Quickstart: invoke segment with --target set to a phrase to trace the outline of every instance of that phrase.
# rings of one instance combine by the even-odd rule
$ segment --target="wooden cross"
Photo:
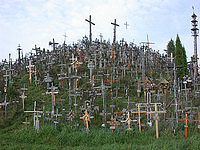
[[[82,65],[83,63],[78,61],[78,60],[76,55],[75,60],[73,63],[70,63],[71,65],[75,65],[75,72],[77,76],[77,71],[78,65]],[[76,79],[76,87],[77,89],[77,85],[78,79]]]
[[[138,110],[139,111],[133,112],[130,113],[136,114],[137,112],[138,116],[139,128],[139,130],[140,134],[141,132],[141,113],[146,113],[146,111],[140,111],[140,104],[137,104]]]
[[[107,121],[108,124],[110,124],[110,128],[112,131],[113,133],[116,128],[116,126],[120,125],[120,122],[117,121],[116,118],[112,119],[111,121]]]
[[[54,114],[54,106],[56,105],[55,98],[55,94],[58,94],[58,91],[56,91],[57,87],[54,87],[52,84],[51,91],[52,92],[46,92],[46,94],[51,94],[52,98],[52,118]]]
[[[25,122],[22,123],[25,124],[25,128],[27,129],[27,125],[31,123],[27,121],[27,116]]]
[[[110,82],[110,89],[111,89],[110,94],[111,100],[113,96],[112,93],[112,83],[114,82],[118,82],[118,80],[113,80],[112,74],[111,72],[110,80],[104,80],[104,82]]]
[[[33,67],[35,66],[31,64],[31,60],[29,60],[29,66],[26,66],[26,68],[30,69],[28,70],[29,74],[29,79],[31,85],[32,79],[32,73],[34,73],[34,70],[33,72],[32,67]]]
[[[90,45],[92,42],[92,32],[91,25],[95,25],[91,20],[91,15],[89,15],[89,20],[87,19],[84,20],[87,21],[89,24],[89,35]]]
[[[159,134],[158,125],[158,118],[159,120],[158,114],[161,113],[166,113],[166,111],[158,111],[157,108],[157,103],[153,104],[155,105],[155,111],[151,111],[146,113],[149,114],[154,114],[155,118],[154,118],[156,125],[156,134],[157,140],[159,138]]]
[[[188,121],[200,121],[198,120],[189,119],[187,116],[187,112],[185,112],[185,118],[183,119],[179,119],[179,121],[184,121],[185,123],[185,127],[184,125],[185,129],[185,138],[189,137],[188,136],[187,131],[188,125]]]
[[[28,97],[24,95],[26,94],[24,94],[27,89],[26,87],[25,89],[25,85],[24,83],[24,88],[21,88],[22,91],[22,95],[18,97],[22,98],[23,109],[24,111],[24,102],[25,98],[26,98]]]
[[[80,119],[83,119],[85,124],[86,124],[86,130],[88,133],[89,129],[89,123],[90,119],[93,119],[95,117],[91,116],[90,115],[87,110],[86,108],[85,113],[83,117],[80,117]]]
[[[38,118],[39,117],[41,116],[38,116],[38,113],[44,113],[41,111],[36,111],[36,100],[34,103],[34,110],[32,111],[23,111],[26,113],[33,113],[34,115],[34,125],[35,129],[37,125],[36,126],[37,122],[36,121],[39,121]],[[37,116],[36,114],[37,112]],[[37,119],[38,120],[36,120],[36,119]]]
[[[110,24],[114,25],[114,34],[113,43],[117,42],[116,41],[116,26],[120,26],[116,23],[116,19],[114,19],[114,23],[112,23]]]
[[[136,122],[138,120],[131,120],[130,117],[130,111],[128,111],[127,115],[127,119],[120,122],[127,122],[128,126],[128,129],[126,130],[131,130],[133,129],[129,126],[131,126],[131,122]]]

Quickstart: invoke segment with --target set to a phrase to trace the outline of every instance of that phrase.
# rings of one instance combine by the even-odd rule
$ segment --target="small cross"
[[[129,25],[127,22],[126,20],[126,23],[123,24],[126,26],[126,31]]]
[[[64,36],[64,41],[66,41],[66,37],[67,37],[66,33],[62,36]]]

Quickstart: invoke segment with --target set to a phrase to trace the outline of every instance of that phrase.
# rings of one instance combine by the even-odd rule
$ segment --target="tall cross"
[[[140,104],[136,104],[138,105],[138,111],[134,112],[130,112],[134,114],[137,113],[138,115],[139,129],[140,134],[141,132],[141,113],[146,113],[146,111],[141,111],[140,108]]]
[[[127,27],[126,28],[127,31],[127,28],[129,25],[126,20],[126,23],[123,24]]]
[[[116,19],[114,19],[114,23],[112,23],[110,24],[114,25],[114,34],[113,43],[117,42],[116,41],[116,26],[120,26],[116,23]]]
[[[185,112],[185,118],[183,119],[179,119],[179,121],[184,121],[185,123],[185,127],[184,125],[185,129],[185,138],[189,137],[188,136],[187,131],[188,125],[188,121],[200,121],[198,120],[189,119],[187,116],[187,112]]]
[[[151,111],[146,113],[149,114],[154,114],[154,118],[156,125],[156,137],[158,140],[159,136],[158,123],[159,116],[157,115],[160,113],[166,113],[166,111],[158,111],[157,107],[157,103],[153,104],[155,105],[155,111]]]
[[[113,77],[111,72],[110,80],[103,80],[106,82],[110,82],[110,91],[111,89],[110,94],[111,100],[113,96],[112,91],[112,83],[114,82],[118,82],[118,80],[113,80]]]
[[[91,15],[89,15],[89,20],[87,19],[84,20],[87,21],[89,24],[89,35],[90,45],[92,42],[92,32],[91,25],[95,25],[91,20]]]

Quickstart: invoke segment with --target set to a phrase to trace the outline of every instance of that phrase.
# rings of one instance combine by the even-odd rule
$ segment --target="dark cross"
[[[53,37],[53,42],[51,42],[50,40],[49,45],[52,45],[53,49],[54,52],[56,45],[59,43],[55,43],[55,41]]]
[[[19,44],[17,49],[18,53],[18,61],[20,64],[21,60],[20,55],[20,51],[22,51],[20,44]]]
[[[40,48],[41,47],[37,48],[36,44],[34,49],[33,47],[32,50],[34,50],[36,52],[36,56],[37,56],[41,53]]]
[[[126,28],[127,31],[127,28],[129,25],[126,20],[126,23],[123,24],[127,27]]]
[[[114,23],[111,22],[112,25],[114,25],[114,34],[113,43],[117,42],[116,41],[116,26],[120,26],[116,23],[116,19],[114,19]]]
[[[95,25],[91,20],[91,15],[89,15],[89,20],[87,19],[84,20],[88,22],[89,22],[89,35],[90,45],[92,42],[92,34],[91,25]]]

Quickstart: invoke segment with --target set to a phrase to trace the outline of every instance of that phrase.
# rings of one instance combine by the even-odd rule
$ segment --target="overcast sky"
[[[0,0],[0,60],[8,58],[8,53],[12,53],[12,58],[17,58],[17,47],[19,43],[22,46],[23,52],[27,53],[31,51],[35,44],[41,48],[52,49],[48,44],[54,38],[56,42],[62,44],[64,40],[64,33],[68,36],[66,39],[67,44],[74,42],[76,42],[84,36],[89,34],[89,27],[85,19],[89,18],[89,15],[92,15],[92,20],[96,25],[92,27],[93,39],[98,38],[101,32],[103,36],[103,39],[108,40],[108,39],[113,40],[113,27],[111,24],[115,18],[120,26],[117,29],[117,39],[118,41],[123,38],[129,42],[133,41],[137,44],[143,41],[146,41],[146,36],[148,33],[150,41],[156,43],[150,46],[156,50],[160,50],[162,53],[171,38],[175,40],[178,33],[181,40],[186,49],[187,55],[190,58],[193,54],[193,39],[191,35],[191,16],[193,12],[192,7],[193,5],[195,8],[195,12],[198,17],[198,21],[200,21],[200,4],[199,0],[97,0],[19,0]],[[198,56],[200,56],[199,48],[200,50],[200,42],[198,42]],[[129,25],[127,29],[124,24],[126,20]]]

